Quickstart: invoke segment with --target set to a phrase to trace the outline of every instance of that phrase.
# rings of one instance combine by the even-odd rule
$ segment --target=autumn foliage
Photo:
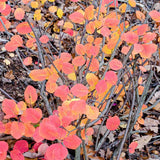
[[[20,60],[22,67],[28,72],[28,77],[33,83],[28,84],[24,90],[24,99],[18,102],[13,99],[4,98],[1,110],[4,114],[4,118],[0,121],[0,133],[4,135],[10,135],[16,140],[12,148],[6,141],[0,141],[0,159],[5,160],[7,156],[14,160],[24,160],[30,152],[30,158],[36,158],[40,157],[45,160],[57,160],[70,159],[71,150],[76,150],[75,155],[82,158],[89,154],[84,148],[88,146],[94,146],[95,151],[99,151],[103,140],[97,138],[95,147],[93,137],[100,134],[101,127],[105,125],[106,133],[102,136],[107,137],[107,133],[117,134],[124,128],[122,124],[129,116],[130,119],[128,125],[127,135],[125,141],[127,141],[129,134],[133,131],[139,130],[140,126],[144,124],[143,111],[148,107],[144,103],[143,98],[148,90],[146,90],[147,78],[143,83],[143,74],[146,72],[145,67],[156,53],[158,53],[158,48],[160,29],[160,11],[152,10],[147,13],[136,9],[137,5],[135,0],[129,0],[125,2],[120,2],[116,0],[108,0],[96,1],[97,6],[93,5],[89,0],[86,6],[81,0],[70,0],[66,2],[73,7],[78,6],[68,11],[66,8],[58,7],[56,0],[40,0],[42,1],[21,0],[19,6],[15,5],[9,5],[6,0],[0,0],[0,32],[7,35],[9,38],[4,47],[6,52],[16,54]],[[127,5],[136,10],[135,15],[137,24],[133,24],[124,17],[127,11]],[[128,154],[133,154],[139,142],[128,142]],[[147,14],[155,26],[154,31],[148,23],[148,19]],[[95,132],[96,126],[99,126],[99,133]],[[132,121],[130,113],[136,116]],[[129,97],[130,93],[134,97]],[[134,99],[135,103],[130,101]],[[138,105],[140,110],[136,109]],[[123,121],[123,113],[125,117]],[[125,102],[123,98],[127,99]],[[22,57],[22,51],[24,56]]]

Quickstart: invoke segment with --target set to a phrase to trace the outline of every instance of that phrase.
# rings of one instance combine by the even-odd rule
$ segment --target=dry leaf
[[[140,150],[146,145],[147,145],[150,140],[151,140],[152,136],[150,135],[146,135],[148,136],[143,136],[136,139],[134,140],[138,142],[138,144],[137,149],[141,149]]]
[[[144,126],[147,126],[145,128],[148,130],[155,131],[153,132],[158,133],[158,126],[159,122],[160,121],[156,120],[146,117],[144,122]]]

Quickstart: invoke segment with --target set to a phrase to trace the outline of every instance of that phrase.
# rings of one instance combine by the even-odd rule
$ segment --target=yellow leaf
[[[128,4],[132,7],[136,7],[136,1],[134,0],[128,0]]]
[[[70,73],[69,75],[68,73],[68,78],[71,80],[75,81],[76,80],[76,76],[75,73]]]
[[[63,14],[62,8],[61,10],[60,7],[57,11],[57,16],[60,18],[62,18]]]
[[[34,16],[34,20],[38,21],[41,20],[42,15],[41,14],[40,12],[42,11],[39,9],[35,11]]]
[[[31,7],[34,8],[38,8],[38,2],[34,1],[31,2]]]
[[[57,11],[57,6],[50,6],[49,8],[49,12],[54,13]]]
[[[121,13],[125,13],[127,5],[128,4],[124,3],[119,7],[119,9]]]

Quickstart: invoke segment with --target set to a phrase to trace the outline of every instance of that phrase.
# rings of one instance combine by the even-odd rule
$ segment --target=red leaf
[[[31,32],[32,30],[28,23],[29,22],[23,22],[19,24],[18,24],[16,28],[18,32],[18,33],[23,34],[27,34]]]
[[[160,22],[160,12],[159,12],[155,10],[154,10],[150,12],[149,13],[149,14],[154,21],[159,22]]]
[[[123,68],[123,64],[121,63],[122,62],[117,59],[114,59],[110,61],[109,64],[110,68],[113,70],[118,70],[122,68]]]
[[[2,11],[1,12],[2,15],[5,16],[9,15],[11,11],[11,9],[10,5],[6,4],[6,8]]]
[[[129,153],[132,154],[134,153],[136,148],[137,148],[138,144],[137,142],[132,142],[129,146]]]
[[[137,34],[131,31],[128,32],[123,34],[122,33],[121,39],[127,42],[128,43],[134,44],[139,42],[138,41],[139,39]]]
[[[118,80],[118,78],[115,72],[113,71],[108,71],[107,73],[106,71],[105,78],[105,79],[107,82],[108,83],[113,84],[111,85],[116,85],[116,84]]]
[[[65,62],[64,61],[62,68],[63,73],[68,74],[75,72],[74,71],[74,67],[71,63]]]
[[[98,94],[100,94],[106,91],[107,89],[107,82],[106,84],[105,80],[101,80],[97,83],[96,88],[96,90]]]
[[[68,153],[68,151],[62,144],[58,143],[54,144],[53,144],[47,148],[45,155],[45,158],[48,160],[63,160],[67,157]]]
[[[7,30],[11,25],[11,24],[5,17],[1,16],[0,17],[6,28]],[[5,30],[1,22],[0,23],[0,31],[3,31],[1,32],[5,31]]]
[[[40,137],[39,131],[39,127],[37,127],[33,135],[33,139],[38,143],[42,141],[44,139],[41,135]]]
[[[17,8],[14,13],[15,18],[18,20],[22,20],[24,17],[25,13],[23,9],[21,8]]]
[[[29,85],[28,85],[26,89],[25,88],[24,96],[26,103],[30,104],[30,105],[34,104],[37,100],[38,96],[36,90],[33,86]]]
[[[15,149],[10,152],[10,157],[11,155],[12,160],[25,160],[25,159],[23,155],[19,150]]]
[[[39,39],[41,43],[46,43],[50,40],[49,39],[47,35],[44,35],[39,38]]]
[[[28,150],[28,142],[25,140],[20,140],[16,142],[14,146],[13,150],[17,149],[18,150],[22,153],[29,151]]]
[[[17,45],[13,45],[15,44],[13,43],[10,41],[11,42],[7,42],[5,45],[5,49],[10,52],[12,52],[16,50],[17,49]]]
[[[108,29],[109,28],[104,26],[100,29],[100,33],[105,37],[108,37],[111,33],[112,32]]]
[[[83,56],[77,56],[72,60],[72,64],[75,66],[82,66],[85,62],[85,60]]]
[[[7,143],[4,141],[0,141],[0,159],[2,160],[6,160],[7,153],[8,147],[8,143]]]
[[[32,58],[31,57],[27,57],[23,60],[23,64],[27,66],[32,64]]]
[[[120,21],[118,20],[120,19],[114,18],[110,18],[106,17],[108,18],[105,20],[104,26],[106,26],[110,28],[117,27]]]
[[[42,117],[42,113],[41,109],[37,108],[27,108],[23,113],[21,116],[21,121],[25,123],[38,123]]]
[[[78,12],[75,12],[71,14],[70,13],[69,18],[70,20],[75,23],[82,23],[84,21],[84,17],[82,13]]]
[[[68,92],[69,94],[69,90],[68,86],[64,85],[60,86],[58,86],[55,91],[54,95],[61,98],[62,102],[63,101],[67,99]]]
[[[88,93],[89,92],[87,87],[82,84],[75,84],[71,89],[71,91],[74,96],[81,97],[86,96]]]
[[[147,33],[143,36],[143,42],[145,43],[149,43],[149,42],[154,40],[156,37],[156,33],[149,32]]]
[[[109,117],[106,122],[106,125],[107,129],[112,131],[117,129],[118,128],[120,124],[120,120],[118,116],[113,116],[115,117]]]
[[[66,52],[62,52],[60,56],[60,59],[64,62],[69,62],[72,58],[71,54],[70,54]]]
[[[66,147],[70,149],[76,149],[78,146],[79,148],[79,146],[82,142],[82,141],[78,136],[74,135],[72,135],[68,136],[67,138],[65,138],[63,142]]]
[[[3,153],[1,152],[6,152],[8,149],[8,143],[4,141],[0,141],[0,152]]]

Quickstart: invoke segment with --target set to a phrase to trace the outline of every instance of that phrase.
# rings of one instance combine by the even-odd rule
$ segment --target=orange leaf
[[[5,133],[5,126],[0,120],[0,133]]]
[[[118,78],[115,72],[113,71],[108,71],[107,73],[106,71],[105,78],[105,79],[107,82],[108,83],[113,84],[111,85],[116,85],[116,84],[118,80]]]
[[[149,43],[149,42],[154,40],[156,37],[156,33],[148,32],[143,36],[143,40],[141,40],[145,43]]]
[[[39,39],[41,43],[46,43],[50,40],[49,39],[47,35],[44,35],[39,38]]]
[[[99,69],[99,62],[96,58],[92,58],[91,64],[90,65],[89,70],[93,72],[96,71],[100,70]],[[91,60],[87,60],[86,66],[88,66],[90,61]]]
[[[100,49],[99,46],[94,46],[92,45],[88,47],[87,54],[88,57],[91,57],[92,54],[94,58],[95,57],[98,55]]]
[[[109,64],[110,68],[113,70],[118,70],[123,68],[123,66],[122,62],[117,59],[114,59],[110,61]]]
[[[121,13],[125,13],[127,6],[126,2],[125,4],[124,2],[123,4],[119,6],[119,9]]]
[[[86,114],[88,119],[94,120],[98,118],[99,114],[100,114],[99,109],[93,106],[88,106],[88,104],[86,108],[87,108]]]
[[[41,109],[37,108],[27,108],[23,113],[21,116],[21,121],[25,123],[38,123],[42,117],[42,113]]]
[[[128,4],[132,7],[136,7],[136,1],[134,0],[128,0]]]
[[[159,22],[160,22],[160,12],[159,12],[155,10],[151,11],[150,10],[149,14],[154,21]]]
[[[83,14],[77,11],[69,15],[69,19],[74,23],[82,23],[84,21],[84,17]]]
[[[25,128],[25,132],[24,136],[28,137],[32,137],[35,132],[35,129],[33,125],[29,123],[24,123]]]
[[[87,82],[90,86],[94,88],[98,82],[99,81],[97,76],[92,73],[87,73],[86,78]]]
[[[115,18],[107,18],[104,23],[104,26],[106,26],[110,28],[112,28],[117,27],[120,21],[119,19]]]
[[[95,29],[95,23],[91,21],[92,22],[90,22],[86,25],[86,29],[87,33],[92,34],[94,33]]]
[[[107,89],[107,82],[106,84],[105,80],[101,80],[97,83],[96,88],[96,90],[98,94],[104,93]]]
[[[34,134],[33,135],[33,139],[38,143],[40,142],[44,139],[41,135],[40,137],[39,128],[38,126],[35,130]]]
[[[13,121],[11,125],[11,135],[16,139],[18,139],[22,137],[23,136],[25,132],[25,128],[23,123],[21,122],[19,122]]]
[[[6,6],[6,2],[0,1],[0,12],[3,12],[1,11],[5,10]]]
[[[76,53],[80,55],[84,55],[86,52],[85,46],[81,44],[77,44],[79,45],[76,45],[75,49]]]
[[[31,57],[27,57],[23,60],[23,64],[27,66],[32,64],[32,58]]]
[[[81,100],[77,99],[73,101],[70,103],[70,106],[73,112],[75,112],[77,115],[77,113],[80,114],[85,114],[86,110],[86,104],[85,100]]]
[[[30,2],[32,0],[22,0],[23,3],[26,4]]]
[[[87,87],[82,84],[78,83],[79,84],[75,84],[71,89],[71,91],[74,96],[81,97],[86,96],[88,93],[89,92]]]
[[[24,17],[25,13],[23,9],[21,8],[17,8],[14,13],[15,18],[18,20],[22,20]]]
[[[142,95],[143,93],[144,87],[142,86],[138,86],[138,91],[139,95]]]
[[[138,144],[136,141],[134,142],[132,142],[129,146],[129,153],[132,154],[134,153],[136,148],[137,148]]]
[[[151,58],[152,54],[156,52],[157,50],[157,45],[155,44],[142,44],[143,48],[142,52],[140,52],[141,57],[144,58]]]
[[[54,74],[50,76],[46,84],[46,91],[48,91],[50,93],[56,92],[55,91],[57,87],[56,80],[57,82],[58,76],[55,78],[55,75],[58,75],[56,74]]]
[[[118,128],[120,124],[120,120],[118,116],[113,116],[115,117],[109,117],[106,122],[106,125],[107,129],[112,131],[117,129]]]
[[[136,16],[140,21],[144,21],[145,19],[145,15],[140,11],[136,10]]]
[[[7,30],[11,25],[11,24],[5,17],[1,16],[0,17],[6,28]],[[5,30],[1,22],[0,23],[0,31],[3,31],[1,32],[5,31]]]
[[[3,118],[7,119],[12,118],[16,118],[18,114],[17,111],[18,108],[15,101],[13,100],[8,99],[4,99],[2,103],[2,108],[3,112],[7,115]]]
[[[25,88],[24,96],[26,103],[30,104],[30,105],[34,104],[37,100],[38,96],[36,90],[33,86],[29,85],[28,85],[26,89]]]
[[[72,60],[72,64],[75,66],[82,66],[85,62],[85,60],[83,56],[77,56]]]
[[[30,78],[35,81],[45,81],[43,80],[48,79],[49,75],[48,77],[48,73],[47,70],[41,69],[34,69],[36,70],[32,70],[29,75]]]
[[[32,30],[28,23],[29,22],[23,22],[19,24],[18,24],[16,28],[18,32],[18,33],[23,34],[27,34],[31,32],[32,32]]]
[[[95,6],[91,5],[89,6],[85,9],[85,11],[84,18],[88,20],[92,20],[94,17],[94,7]]]
[[[45,155],[45,159],[50,160],[63,160],[67,157],[68,153],[68,151],[63,145],[59,143],[54,143],[56,144],[53,144],[47,148]]]
[[[80,138],[78,136],[74,135],[72,135],[68,136],[67,138],[65,138],[63,142],[66,147],[70,149],[76,149],[78,146],[79,148],[79,146],[82,142]]]

